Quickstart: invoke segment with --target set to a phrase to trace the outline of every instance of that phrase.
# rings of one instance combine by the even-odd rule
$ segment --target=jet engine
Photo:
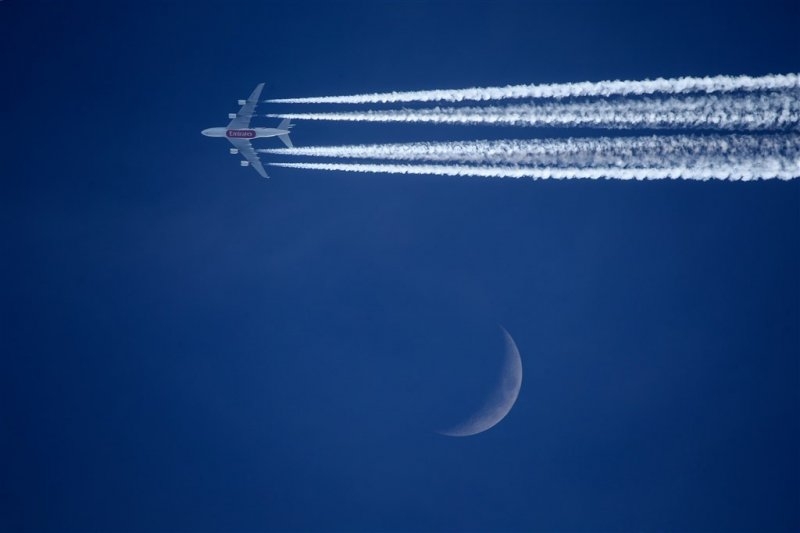
[[[238,105],[242,106],[246,104],[247,102],[247,101],[243,99],[239,99],[238,101]]]
[[[246,167],[250,165],[249,161],[243,160],[239,162],[242,167]]]
[[[235,148],[230,148],[229,150],[231,155],[235,155],[239,153],[239,150]]]

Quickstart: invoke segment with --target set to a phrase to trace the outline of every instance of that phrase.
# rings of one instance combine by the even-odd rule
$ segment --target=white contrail
[[[727,92],[796,89],[800,88],[800,74],[787,74],[783,75],[769,75],[757,77],[742,76],[687,77],[668,79],[612,81],[524,85],[513,85],[501,87],[474,88],[451,90],[432,90],[317,97],[274,99],[266,101],[276,103],[347,103],[351,104],[368,103],[427,102],[440,101],[456,102],[465,101],[480,101],[506,99],[538,98],[599,97],[619,95],[646,95],[659,93],[672,94],[703,93],[723,93]]]
[[[555,138],[520,140],[434,142],[259,149],[259,152],[279,155],[360,159],[373,159],[501,165],[525,165],[541,167],[568,167],[653,168],[676,167],[699,168],[723,165],[751,166],[756,165],[785,169],[800,169],[800,134],[745,135],[733,134],[696,136],[682,135],[666,136]]]
[[[600,179],[645,180],[678,179],[706,181],[711,179],[743,181],[766,179],[790,180],[800,175],[797,168],[793,170],[757,166],[749,167],[723,165],[713,168],[704,168],[700,169],[683,167],[665,168],[548,168],[505,166],[435,165],[361,164],[335,163],[269,163],[272,166],[316,170],[339,171],[369,173],[420,174],[446,176],[472,176],[490,178],[574,179]]]
[[[796,129],[800,123],[800,97],[784,92],[741,95],[712,95],[677,98],[632,98],[583,102],[548,102],[537,104],[477,107],[436,107],[432,108],[308,113],[275,113],[266,116],[301,120],[459,124],[481,124],[515,126],[538,126],[587,127],[617,129],[622,128],[687,128],[721,130],[743,130]]]

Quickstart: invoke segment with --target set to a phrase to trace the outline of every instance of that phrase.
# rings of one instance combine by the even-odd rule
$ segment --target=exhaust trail
[[[534,104],[476,107],[438,107],[431,108],[308,113],[276,113],[266,115],[273,118],[326,121],[425,123],[470,125],[482,124],[491,125],[541,127],[583,127],[613,129],[623,128],[737,130],[749,131],[798,129],[800,125],[800,98],[790,93],[777,92],[773,93],[742,95],[715,95],[675,98],[646,98],[592,101],[588,102],[550,102]]]
[[[755,165],[746,167],[724,165],[714,168],[697,169],[684,167],[662,168],[543,168],[516,166],[427,165],[369,164],[327,163],[270,163],[270,166],[301,169],[369,173],[413,174],[461,177],[508,178],[555,179],[584,179],[653,180],[676,179],[706,181],[717,180],[745,181],[774,179],[789,180],[798,176],[798,169],[788,171]]]
[[[800,88],[800,74],[791,73],[756,77],[743,76],[684,77],[667,79],[661,78],[650,80],[621,80],[593,82],[517,85],[499,87],[393,92],[336,96],[272,99],[266,101],[273,103],[332,103],[341,104],[427,102],[442,101],[446,102],[483,101],[507,99],[539,98],[602,97],[635,95],[707,93],[728,93],[740,91],[770,91]]]
[[[746,167],[725,165],[714,168],[697,169],[681,167],[667,168],[547,168],[503,166],[439,165],[397,165],[346,163],[269,163],[270,166],[314,170],[323,170],[343,172],[360,172],[390,174],[426,174],[438,176],[447,176],[493,178],[531,178],[535,180],[546,179],[591,179],[642,180],[682,179],[702,181],[713,180],[745,181],[775,179],[789,180],[798,176],[798,170],[783,170],[756,166]]]
[[[504,165],[526,165],[540,167],[557,167],[662,168],[667,167],[708,168],[725,165],[768,167],[794,171],[800,175],[800,134],[743,135],[733,134],[700,136],[680,135],[668,136],[560,138],[519,140],[432,142],[260,149],[259,152],[277,155],[356,159],[378,159],[400,161],[453,162],[473,164]]]

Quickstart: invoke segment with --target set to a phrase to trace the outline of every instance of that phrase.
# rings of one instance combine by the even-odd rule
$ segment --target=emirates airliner
[[[241,166],[252,166],[263,178],[269,178],[258,156],[251,144],[251,139],[266,137],[278,137],[287,147],[292,148],[293,146],[289,137],[290,130],[293,126],[290,119],[283,120],[276,128],[250,128],[250,121],[255,114],[255,110],[265,83],[259,83],[247,100],[239,100],[238,104],[242,106],[238,113],[229,113],[231,121],[226,127],[214,127],[203,130],[202,134],[209,137],[225,137],[234,147],[229,149],[231,154],[241,154],[245,159],[240,162]]]

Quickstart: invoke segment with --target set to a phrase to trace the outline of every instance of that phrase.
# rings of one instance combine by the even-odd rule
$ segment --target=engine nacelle
[[[239,150],[235,148],[230,148],[229,150],[231,155],[235,155],[239,153]]]
[[[246,167],[250,165],[249,161],[243,160],[239,162],[242,167]]]
[[[238,105],[242,106],[246,104],[247,102],[247,101],[243,99],[239,99],[238,101]]]
[[[233,119],[237,118],[237,114],[235,113],[229,113],[228,116],[229,119]]]

